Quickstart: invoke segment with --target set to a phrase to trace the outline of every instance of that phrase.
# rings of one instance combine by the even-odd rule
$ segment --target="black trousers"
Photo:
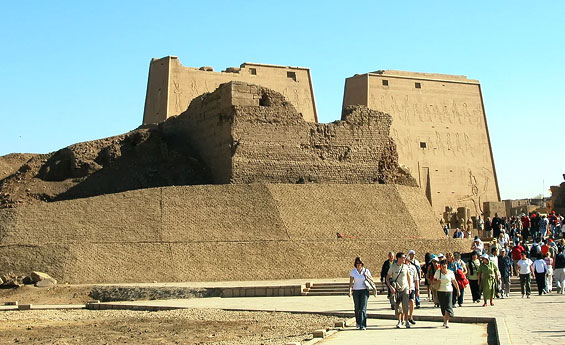
[[[470,287],[473,301],[480,301],[481,297],[481,292],[479,288],[478,281],[479,280],[473,280],[469,279]]]
[[[545,272],[541,273],[535,272],[536,281],[539,295],[543,295],[542,294],[545,289]]]

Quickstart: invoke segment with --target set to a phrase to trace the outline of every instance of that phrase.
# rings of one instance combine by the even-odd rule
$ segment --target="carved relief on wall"
[[[471,141],[468,134],[466,133],[464,133],[464,140],[465,150],[467,154],[471,155],[471,157],[475,157],[475,153],[472,147],[471,142]]]
[[[446,142],[447,150],[449,150],[453,151],[453,146],[451,140],[451,135],[448,131],[448,133],[446,133]]]
[[[405,145],[404,146],[398,134],[398,130],[394,128],[391,128],[391,136],[396,144],[397,144],[397,150],[398,152],[403,154],[406,152]]]
[[[180,113],[184,111],[183,105],[182,96],[182,92],[180,88],[180,83],[175,80],[173,80],[173,82],[174,90],[173,90],[175,102],[175,109],[176,113]]]
[[[459,133],[455,133],[456,151],[458,152],[462,152],[463,149],[461,144],[460,135]]]
[[[456,201],[459,203],[467,201],[473,202],[475,214],[479,215],[482,213],[481,206],[481,200],[487,200],[487,194],[489,191],[491,181],[490,180],[490,176],[492,175],[492,171],[486,168],[482,168],[479,174],[477,176],[469,167],[468,172],[468,182],[469,190],[468,194],[462,196]]]
[[[445,147],[443,143],[441,134],[440,132],[436,130],[435,132],[436,136],[436,144],[437,150],[435,151],[438,151],[445,156]]]

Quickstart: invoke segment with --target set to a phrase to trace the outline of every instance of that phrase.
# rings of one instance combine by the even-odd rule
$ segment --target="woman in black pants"
[[[541,295],[546,292],[545,283],[546,274],[548,270],[547,265],[545,261],[541,255],[540,254],[535,262],[534,260],[533,267],[534,271],[538,290],[539,295]]]
[[[478,271],[480,266],[479,255],[476,251],[472,251],[471,258],[468,265],[467,275],[472,295],[473,303],[480,302],[481,298],[481,292],[478,283],[478,279],[479,273]]]
[[[367,326],[367,317],[366,312],[369,295],[369,291],[365,283],[365,280],[369,280],[374,283],[370,271],[364,267],[364,264],[360,257],[356,257],[354,263],[354,268],[350,273],[349,293],[349,297],[353,296],[355,316],[356,318],[356,325],[358,329],[365,330]]]

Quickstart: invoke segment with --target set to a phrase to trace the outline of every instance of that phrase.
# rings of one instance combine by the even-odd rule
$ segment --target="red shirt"
[[[523,228],[529,227],[530,221],[529,217],[525,216],[521,218],[521,220]]]
[[[521,258],[521,253],[525,251],[525,248],[521,245],[520,244],[513,247],[511,252],[513,261],[514,260],[520,260]]]
[[[545,257],[545,254],[547,254],[549,247],[547,244],[544,244],[541,248],[542,253]]]

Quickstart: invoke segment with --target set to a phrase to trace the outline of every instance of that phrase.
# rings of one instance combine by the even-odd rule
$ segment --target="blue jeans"
[[[357,327],[366,327],[366,318],[367,320],[366,312],[369,295],[369,291],[366,289],[361,290],[353,290],[353,297],[356,322]]]

